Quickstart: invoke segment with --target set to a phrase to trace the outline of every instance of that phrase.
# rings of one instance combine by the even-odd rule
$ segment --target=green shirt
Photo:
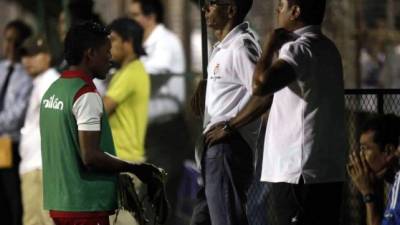
[[[43,170],[43,183],[44,208],[48,210],[80,212],[105,211],[109,211],[117,208],[117,200],[116,187],[117,175],[104,174],[88,171],[83,164],[80,153],[77,122],[72,110],[75,100],[80,96],[88,92],[95,92],[96,89],[89,76],[80,71],[65,71],[60,78],[52,84],[43,97],[40,112],[40,126],[42,150]],[[108,122],[106,114],[104,112],[101,119],[101,140],[100,147],[103,151],[113,155],[115,154],[111,131]]]

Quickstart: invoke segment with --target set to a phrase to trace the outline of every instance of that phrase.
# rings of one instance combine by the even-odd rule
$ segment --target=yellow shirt
[[[143,64],[139,60],[135,60],[122,68],[113,76],[109,85],[106,95],[118,104],[113,114],[109,117],[109,121],[115,146],[117,156],[125,160],[133,162],[142,162],[145,158],[144,144],[148,117],[148,108],[150,93],[150,80],[149,76],[145,71]]]

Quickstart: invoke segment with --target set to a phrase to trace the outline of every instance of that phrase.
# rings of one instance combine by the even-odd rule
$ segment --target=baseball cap
[[[41,53],[49,53],[49,47],[46,39],[42,36],[34,36],[30,38],[23,42],[21,49],[22,55],[29,56],[35,55]]]

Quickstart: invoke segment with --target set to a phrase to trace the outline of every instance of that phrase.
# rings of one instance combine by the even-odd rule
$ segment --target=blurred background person
[[[361,88],[374,88],[376,89],[385,87],[383,81],[385,77],[385,67],[387,67],[387,56],[386,45],[385,40],[382,39],[382,33],[376,28],[372,31],[365,31],[363,37],[362,47],[360,51],[360,58],[361,80]]]
[[[395,89],[400,87],[400,64],[397,63],[400,59],[399,45],[400,35],[398,31],[389,28],[386,20],[382,18],[374,19],[374,20],[371,24],[367,26],[361,34],[361,46],[359,63],[360,61],[361,88],[370,89],[380,89],[384,88],[389,89]]]
[[[26,71],[33,78],[33,87],[26,114],[24,125],[21,131],[21,140],[19,148],[21,159],[19,170],[21,181],[21,186],[23,209],[23,225],[49,225],[53,224],[48,211],[43,210],[43,192],[42,169],[41,146],[40,129],[39,124],[40,106],[41,100],[44,94],[50,86],[59,76],[58,72],[53,68],[51,68],[51,62],[52,58],[49,49],[47,41],[43,36],[36,36],[25,41],[22,47],[22,63]]]
[[[12,142],[12,147],[1,146],[4,154],[4,149],[8,149],[12,154],[12,165],[5,168],[0,168],[0,217],[3,224],[16,225],[20,225],[22,221],[22,212],[20,183],[18,171],[19,159],[18,149],[20,137],[20,130],[23,124],[27,105],[31,91],[32,81],[25,71],[20,63],[21,59],[19,49],[26,38],[30,36],[32,32],[30,27],[23,22],[15,19],[7,24],[3,32],[4,37],[3,44],[3,54],[5,59],[0,62],[0,136],[9,140],[5,142]],[[4,159],[5,155],[0,156]]]
[[[111,50],[112,60],[120,66],[111,79],[105,97],[103,98],[105,109],[109,117],[110,126],[113,134],[113,138],[117,156],[124,160],[137,163],[145,161],[145,150],[144,146],[148,115],[148,107],[150,95],[150,79],[142,63],[139,59],[145,52],[142,46],[143,34],[143,28],[133,20],[126,18],[121,18],[112,22],[109,26],[111,32],[110,37],[112,47]],[[117,224],[132,224],[133,217],[127,212],[123,211],[118,216]]]
[[[178,37],[164,26],[164,7],[161,0],[133,0],[129,6],[129,12],[132,18],[140,24],[144,29],[144,45],[147,55],[140,58],[150,76],[151,80],[151,96],[149,110],[149,122],[148,131],[146,139],[146,147],[148,155],[148,161],[161,166],[168,172],[167,191],[168,198],[170,201],[173,216],[175,211],[178,185],[183,172],[183,161],[192,154],[189,149],[189,137],[183,114],[185,102],[185,78],[183,75],[185,72],[185,58],[181,42]],[[174,219],[173,217],[169,221],[173,223]]]
[[[382,73],[384,66],[386,57],[384,52],[380,50],[370,34],[367,33],[365,36],[364,48],[361,49],[361,56],[360,60],[361,66],[361,78],[363,88],[381,88],[384,86],[381,82],[382,77]]]

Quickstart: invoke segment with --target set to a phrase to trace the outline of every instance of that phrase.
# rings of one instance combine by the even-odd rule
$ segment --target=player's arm
[[[81,154],[81,158],[83,163],[87,169],[91,171],[104,172],[116,173],[121,172],[134,171],[137,169],[137,165],[120,160],[117,158],[108,154],[107,154],[100,150],[100,139],[101,131],[85,131],[79,130],[79,139]]]
[[[152,174],[161,172],[157,168],[149,164],[136,164],[124,161],[106,153],[100,148],[101,126],[101,120],[103,112],[103,107],[101,97],[96,93],[86,93],[79,97],[75,102],[73,108],[73,113],[76,119],[78,127],[78,133],[80,148],[80,154],[83,165],[84,165],[88,171],[110,173],[129,172],[133,173],[145,183],[152,178]]]
[[[116,157],[109,154],[105,153],[101,150],[99,145],[100,141],[100,131],[79,131],[79,138],[81,154],[81,159],[87,170],[95,172],[112,173],[129,172],[134,174],[145,183],[151,179],[153,173],[158,173],[159,169],[150,164],[137,164],[124,161]]]

